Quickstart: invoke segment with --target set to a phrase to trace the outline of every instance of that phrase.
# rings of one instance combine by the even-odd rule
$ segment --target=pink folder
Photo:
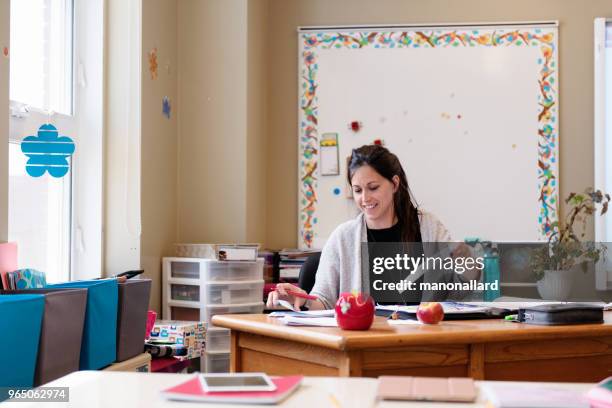
[[[173,387],[164,390],[160,393],[166,398],[172,400],[214,402],[248,404],[274,404],[278,403],[284,399],[294,391],[302,381],[303,376],[292,376],[272,378],[277,388],[275,391],[237,392],[204,392],[197,374],[194,377],[187,381]]]
[[[6,289],[8,289],[8,284],[7,273],[14,271],[18,269],[17,262],[17,243],[0,243],[0,277],[2,281],[2,286]]]

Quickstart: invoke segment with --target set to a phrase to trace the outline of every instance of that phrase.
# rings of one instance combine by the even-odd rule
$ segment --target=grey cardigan
[[[367,230],[363,214],[359,214],[356,218],[339,225],[332,233],[323,248],[316,276],[315,285],[310,293],[318,297],[327,309],[333,308],[338,298],[340,293],[356,291],[369,294],[369,276],[362,276],[361,268],[362,256],[362,242],[367,242]],[[419,210],[419,217],[422,240],[424,242],[451,242],[451,236],[439,219],[432,214]],[[444,277],[444,281],[462,281],[460,275],[453,272]]]

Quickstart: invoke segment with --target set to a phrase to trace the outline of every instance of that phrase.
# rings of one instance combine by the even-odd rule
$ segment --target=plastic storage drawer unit
[[[259,303],[242,304],[214,305],[207,305],[204,309],[204,315],[202,321],[209,323],[214,315],[221,314],[255,314],[262,313],[263,309],[263,302],[257,302]]]
[[[230,353],[218,353],[204,352],[204,367],[200,367],[202,371],[210,373],[225,373],[229,372],[230,368]]]
[[[223,328],[210,325],[207,329],[205,336],[205,351],[213,353],[230,353],[230,329]]]
[[[237,282],[219,281],[208,282],[205,286],[205,298],[207,304],[240,304],[261,302],[264,284],[264,280],[256,280],[254,281],[241,281]]]

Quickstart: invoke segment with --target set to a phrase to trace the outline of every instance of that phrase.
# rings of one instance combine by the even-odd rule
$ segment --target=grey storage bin
[[[118,293],[119,297],[118,304],[117,337],[117,362],[125,361],[144,352],[144,342],[146,327],[147,314],[152,281],[149,279],[132,279],[118,284]]]
[[[87,299],[87,289],[30,289],[11,291],[2,291],[1,294],[45,294],[45,305],[34,382],[35,387],[47,383],[75,371],[79,371],[79,362]]]

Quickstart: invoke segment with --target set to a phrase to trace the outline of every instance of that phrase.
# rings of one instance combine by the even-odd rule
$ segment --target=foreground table
[[[39,406],[43,408],[68,407],[107,408],[136,407],[149,408],[162,407],[167,408],[201,406],[209,408],[220,408],[245,407],[245,405],[215,404],[202,404],[168,401],[161,397],[160,391],[190,379],[191,375],[183,374],[111,372],[93,371],[83,371],[74,373],[45,385],[57,387],[69,387],[69,403],[41,402],[37,403],[11,402],[0,404],[0,406],[20,408]],[[377,402],[375,398],[377,380],[369,378],[344,378],[330,377],[326,378],[308,377],[296,392],[287,398],[279,407],[286,408],[321,407],[382,408],[405,407],[423,407],[423,402]],[[445,403],[427,403],[427,408],[448,408],[485,407],[485,396],[479,392],[478,401],[472,404]],[[593,386],[591,384],[555,384],[557,386],[584,392]],[[479,390],[483,383],[476,383]]]
[[[475,379],[522,381],[596,382],[612,374],[612,312],[605,312],[605,324],[562,326],[536,326],[510,322],[498,319],[462,321],[447,321],[437,325],[389,326],[384,318],[377,317],[372,328],[367,331],[345,331],[335,328],[285,326],[267,315],[219,315],[212,317],[215,325],[232,329],[231,369],[235,372],[250,372],[263,371],[274,375],[301,374],[315,376],[375,376],[384,375],[451,376],[469,376]]]

